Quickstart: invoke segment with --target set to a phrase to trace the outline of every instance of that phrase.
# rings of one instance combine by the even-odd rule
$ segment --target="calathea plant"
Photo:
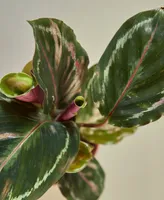
[[[33,59],[25,66],[22,72],[8,74],[1,79],[0,84],[0,200],[34,200],[40,197],[54,184],[58,185],[63,195],[69,200],[97,200],[103,191],[105,175],[103,170],[94,156],[99,144],[116,143],[122,140],[124,136],[133,134],[138,126],[147,124],[160,118],[164,109],[164,10],[161,8],[139,13],[126,21],[117,32],[96,65],[87,69],[89,62],[87,53],[77,41],[72,29],[60,20],[47,18],[38,19],[29,22],[33,29],[35,41],[35,51]]]

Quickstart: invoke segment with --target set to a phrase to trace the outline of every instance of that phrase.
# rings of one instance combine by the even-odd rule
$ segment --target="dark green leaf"
[[[98,63],[97,68],[92,77],[92,85],[90,89],[91,94],[95,102],[99,104],[99,109],[101,114],[109,119],[109,122],[117,126],[132,127],[136,125],[144,125],[152,121],[159,119],[164,111],[164,47],[163,49],[164,41],[164,11],[162,8],[153,10],[143,12],[136,15],[131,18],[124,23],[112,39]]]
[[[0,200],[33,199],[37,199],[45,193],[54,182],[57,182],[69,167],[78,151],[79,143],[79,134],[76,125],[72,122],[65,123],[64,125],[58,122],[52,122],[44,116],[38,108],[28,104],[8,103],[0,100]]]
[[[123,138],[129,135],[135,134],[136,128],[121,128],[110,125],[107,125],[100,128],[81,128],[81,131],[80,131],[82,139],[88,142],[96,144],[115,144],[121,141],[122,141]]]
[[[85,168],[88,163],[89,161],[90,160],[92,159],[92,154],[93,146],[81,141],[80,144],[78,153],[75,159],[67,171],[67,173],[76,173],[80,171]]]
[[[54,106],[58,109],[63,109],[69,105],[72,101],[79,93],[86,73],[89,60],[86,52],[76,40],[76,38],[72,29],[62,22],[56,19],[43,18],[29,22],[33,28],[36,46],[35,52],[33,60],[33,68],[36,79],[41,87],[44,91],[46,96],[44,104],[44,112],[49,113],[54,110]]]
[[[87,167],[82,170],[81,172],[73,174],[66,174],[60,179],[59,183],[59,187],[62,193],[66,198],[68,200],[97,200],[100,196],[103,191],[104,187],[105,175],[103,170],[96,159],[93,158],[89,163]]]

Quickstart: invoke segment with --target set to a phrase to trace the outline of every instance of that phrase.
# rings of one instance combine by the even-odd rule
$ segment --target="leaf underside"
[[[79,172],[83,169],[85,168],[88,163],[92,158],[93,156],[92,154],[93,146],[88,144],[89,143],[87,143],[80,141],[79,150],[77,155],[73,162],[70,166],[68,170],[67,169],[67,173],[75,173]]]
[[[81,134],[81,138],[85,141],[90,142],[88,143],[99,144],[116,144],[123,140],[126,137],[134,134],[136,130],[136,128],[122,128],[114,126],[107,124],[109,125],[104,126],[100,128],[81,128],[80,132]]]

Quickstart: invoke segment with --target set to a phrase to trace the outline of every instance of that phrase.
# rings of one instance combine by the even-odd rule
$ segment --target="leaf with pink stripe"
[[[44,113],[51,113],[54,111],[54,107],[58,109],[64,109],[81,91],[81,87],[83,83],[89,61],[88,56],[86,52],[77,41],[73,30],[60,20],[47,18],[41,18],[43,19],[34,20],[29,22],[33,28],[35,40],[36,47],[34,56],[33,61],[33,71],[36,79],[39,84],[44,91],[45,95],[44,108]]]
[[[60,180],[58,185],[63,195],[69,200],[95,200],[99,199],[99,198],[102,193],[104,188],[105,174],[103,170],[98,162],[94,157],[88,164],[88,166],[78,173],[70,174],[65,174]]]
[[[164,47],[164,12],[163,8],[155,9],[139,13],[127,20],[120,28],[114,36],[101,57],[94,71],[90,78],[91,82],[89,82],[87,87],[89,95],[91,96],[94,103],[97,103],[100,113],[105,118],[103,122],[96,127],[101,125],[108,121],[109,123],[117,126],[130,127],[144,125],[160,118],[164,111]],[[91,124],[85,125],[89,127],[94,126]]]

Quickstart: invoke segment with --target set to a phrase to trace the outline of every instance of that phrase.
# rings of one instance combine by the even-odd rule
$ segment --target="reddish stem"
[[[67,110],[63,110],[65,111],[61,113],[56,119],[58,121],[64,121],[72,119],[77,113],[80,109],[85,107],[86,103],[84,98],[81,96],[77,96],[79,97],[76,97],[74,101],[65,109]]]

